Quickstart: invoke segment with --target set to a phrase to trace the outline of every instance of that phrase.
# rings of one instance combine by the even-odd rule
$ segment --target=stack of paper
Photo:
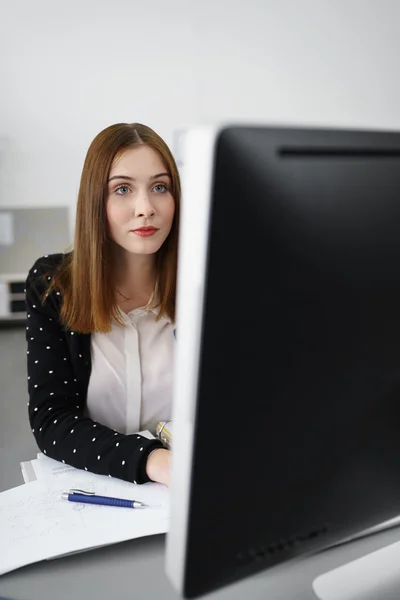
[[[138,485],[76,469],[39,454],[37,459],[21,464],[26,484],[0,494],[0,575],[28,564],[130,539],[168,532],[169,491],[165,486],[153,483]],[[79,489],[101,495],[140,501],[149,506],[139,509],[132,509],[71,502],[62,499],[62,494],[71,489]]]
[[[60,476],[69,473],[80,473],[80,471],[69,465],[54,460],[47,457],[42,453],[38,453],[36,459],[24,462],[21,463],[21,470],[25,483],[38,480],[53,483],[59,480]],[[149,430],[139,431],[140,435],[149,439],[154,439],[154,437]]]
[[[43,453],[38,453],[36,459],[24,462],[21,463],[21,469],[24,481],[26,483],[38,480],[39,481],[46,481],[49,483],[55,483],[59,478],[61,476],[67,473],[73,473],[79,470],[71,466],[54,460],[47,457]]]

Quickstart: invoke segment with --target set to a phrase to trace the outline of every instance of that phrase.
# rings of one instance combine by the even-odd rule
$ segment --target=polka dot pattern
[[[69,464],[80,469],[139,483],[148,481],[145,471],[145,460],[150,451],[163,445],[157,440],[148,440],[138,435],[124,435],[86,417],[83,412],[89,382],[91,366],[90,336],[80,334],[76,330],[66,331],[60,321],[58,312],[62,299],[59,289],[47,295],[46,288],[52,278],[48,273],[50,265],[59,266],[62,255],[46,256],[46,261],[40,258],[30,272],[26,285],[27,316],[29,324],[26,330],[28,372],[27,377],[29,398],[28,407],[31,429],[42,452],[64,464]]]

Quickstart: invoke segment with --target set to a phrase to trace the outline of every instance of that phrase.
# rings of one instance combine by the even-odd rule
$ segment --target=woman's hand
[[[169,450],[159,448],[151,452],[147,459],[146,468],[146,473],[151,480],[169,486],[170,484],[171,458],[171,454]]]

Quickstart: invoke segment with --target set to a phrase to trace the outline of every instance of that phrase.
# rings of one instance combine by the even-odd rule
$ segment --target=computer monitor
[[[183,201],[179,258],[171,522],[167,543],[167,574],[185,597],[195,597],[287,560],[319,550],[400,514],[400,133],[277,127],[231,126],[217,130],[197,129],[187,131],[183,169]]]

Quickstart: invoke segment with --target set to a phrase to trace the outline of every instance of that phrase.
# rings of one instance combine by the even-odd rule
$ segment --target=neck
[[[155,285],[157,272],[156,267],[156,255],[135,255],[127,252],[120,248],[116,248],[115,265],[115,280],[116,288],[119,293],[117,298],[118,302],[128,298],[135,301],[147,301],[152,293]]]

